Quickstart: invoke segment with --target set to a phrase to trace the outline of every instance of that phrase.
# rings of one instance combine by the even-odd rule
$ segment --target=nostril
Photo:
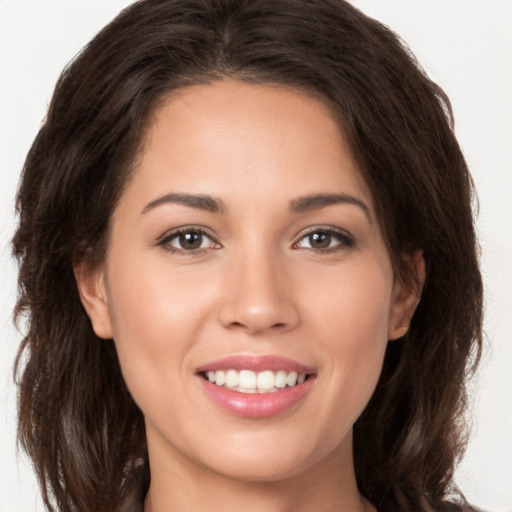
[[[242,300],[241,298],[233,297],[221,304],[219,311],[219,319],[222,325],[227,328],[233,330],[242,330],[254,334],[263,332],[270,329],[276,332],[282,332],[293,328],[297,326],[299,322],[299,315],[297,310],[294,305],[280,301],[266,301]]]
[[[252,322],[246,325],[241,322],[231,322],[229,327],[237,329],[247,329],[252,332],[255,333],[269,329],[274,330],[279,330],[286,329],[287,325],[286,323],[282,322],[271,324],[269,327],[256,325]]]

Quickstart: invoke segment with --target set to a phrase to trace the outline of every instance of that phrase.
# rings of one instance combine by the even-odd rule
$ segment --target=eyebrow
[[[369,207],[361,200],[353,196],[346,194],[314,194],[294,199],[290,203],[290,211],[293,213],[302,213],[319,210],[332,205],[339,204],[347,204],[359,207],[363,212],[371,225],[372,221]],[[180,193],[169,193],[154,199],[145,206],[142,212],[144,214],[153,209],[161,205],[171,203],[184,205],[193,208],[213,213],[225,213],[227,209],[223,201],[217,198],[207,195],[200,195]]]
[[[290,204],[290,210],[294,213],[306,213],[304,212],[319,210],[332,205],[339,204],[347,204],[357,206],[362,210],[370,224],[372,223],[371,211],[364,201],[356,197],[346,194],[316,194],[294,199]]]
[[[197,195],[178,193],[170,193],[157,198],[146,205],[141,213],[144,214],[153,209],[161,205],[171,203],[184,205],[193,208],[213,213],[222,213],[226,211],[226,207],[222,201],[213,197],[206,195]]]

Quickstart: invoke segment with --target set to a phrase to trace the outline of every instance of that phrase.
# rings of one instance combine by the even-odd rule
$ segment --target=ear
[[[417,278],[404,281],[400,279],[395,279],[389,315],[388,330],[388,339],[393,340],[397,339],[405,335],[409,328],[410,323],[420,299],[422,290],[426,277],[425,262],[423,256],[423,251],[417,250],[412,252],[402,254],[402,258],[405,265],[410,268],[410,272]]]
[[[97,336],[104,339],[109,339],[113,337],[112,324],[108,304],[107,291],[105,279],[105,271],[103,265],[92,266],[86,262],[82,262],[74,265],[74,271],[79,293],[80,299],[90,319],[94,331]]]

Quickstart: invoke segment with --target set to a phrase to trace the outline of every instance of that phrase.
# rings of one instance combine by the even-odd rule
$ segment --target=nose
[[[290,330],[297,326],[300,320],[292,280],[283,263],[270,250],[266,253],[259,251],[250,255],[241,253],[231,264],[224,282],[224,298],[221,305],[219,315],[221,324],[228,329],[237,329],[252,334]]]

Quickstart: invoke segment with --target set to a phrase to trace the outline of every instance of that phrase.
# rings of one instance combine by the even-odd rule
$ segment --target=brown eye
[[[343,231],[335,229],[316,229],[318,230],[313,230],[303,236],[295,246],[297,248],[326,252],[341,250],[354,246],[355,241],[351,235]]]
[[[177,240],[179,247],[184,250],[193,250],[201,248],[203,237],[202,233],[194,232],[190,232],[188,233],[183,233],[177,236]]]
[[[318,233],[313,233],[308,235],[308,239],[310,247],[316,249],[324,249],[330,247],[332,238],[331,234],[327,233],[320,232]]]
[[[172,252],[192,253],[206,249],[212,248],[216,248],[219,246],[206,233],[198,229],[188,229],[174,231],[164,238],[159,243],[159,245],[163,246]]]

